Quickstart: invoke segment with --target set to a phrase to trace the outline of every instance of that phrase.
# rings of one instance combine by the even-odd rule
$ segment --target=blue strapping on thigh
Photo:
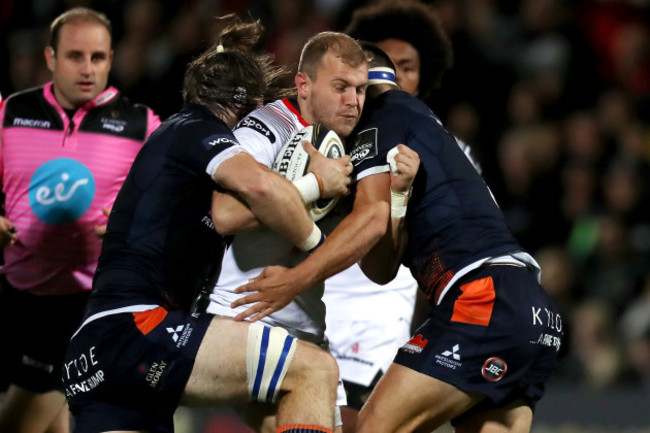
[[[258,367],[255,380],[252,397],[257,400],[259,396],[260,385],[262,380],[265,362],[266,354],[268,346],[269,339],[270,329],[269,327],[264,326],[261,345],[260,350],[260,355],[259,360]]]
[[[283,367],[285,363],[294,338],[290,336],[286,336],[282,352],[279,360],[273,375],[267,396],[267,402],[271,402],[273,396],[275,392],[275,389],[278,384],[279,377],[282,371]]]

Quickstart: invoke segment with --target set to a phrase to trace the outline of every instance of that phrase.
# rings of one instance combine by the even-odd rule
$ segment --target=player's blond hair
[[[367,62],[364,52],[356,41],[349,36],[342,33],[328,31],[319,33],[309,39],[304,46],[301,53],[298,68],[298,72],[304,72],[311,80],[316,80],[319,67],[325,54],[330,52],[350,66],[355,68]]]

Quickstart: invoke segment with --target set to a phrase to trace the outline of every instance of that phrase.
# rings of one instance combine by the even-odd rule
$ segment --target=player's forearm
[[[295,268],[297,278],[304,282],[305,287],[309,287],[355,264],[385,235],[389,216],[389,207],[386,202],[378,201],[378,202],[356,205],[352,212],[336,227],[321,246],[304,261]]]
[[[305,208],[301,198],[296,189],[292,184],[283,178],[269,171],[264,173],[264,178],[258,184],[257,188],[239,194],[253,213],[261,223],[284,236],[288,241],[295,245],[300,245],[312,232],[314,225]]]
[[[218,192],[213,192],[212,213],[212,220],[217,231],[223,235],[229,235],[257,229],[262,226],[261,222],[257,219],[254,213],[240,200],[231,194]]]
[[[362,270],[367,277],[377,284],[386,284],[393,280],[399,269],[402,255],[406,241],[403,218],[390,218],[389,225],[387,232],[367,254],[363,257],[359,263]]]

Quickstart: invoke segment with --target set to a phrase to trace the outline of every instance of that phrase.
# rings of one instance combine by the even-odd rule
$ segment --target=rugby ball
[[[292,181],[300,178],[307,174],[310,160],[309,156],[302,146],[302,141],[309,141],[320,153],[329,158],[341,158],[345,153],[345,148],[337,133],[319,124],[305,127],[297,131],[284,145],[278,154],[271,169]],[[314,222],[320,220],[336,206],[339,197],[324,199],[320,199],[306,206]]]

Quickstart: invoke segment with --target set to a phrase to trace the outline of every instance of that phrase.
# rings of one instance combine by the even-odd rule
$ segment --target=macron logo
[[[52,124],[48,121],[35,119],[15,118],[13,121],[13,126],[22,126],[49,129]]]

